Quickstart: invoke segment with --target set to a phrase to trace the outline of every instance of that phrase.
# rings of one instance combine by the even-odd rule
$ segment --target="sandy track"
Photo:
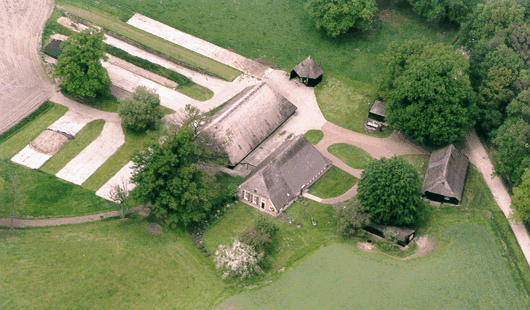
[[[53,154],[45,154],[35,149],[29,145],[28,145],[10,160],[26,167],[36,169],[40,168],[43,164],[53,156]]]
[[[55,86],[45,72],[39,53],[41,46],[41,34],[45,22],[52,12],[53,6],[53,0],[1,0],[0,5],[0,128],[0,134],[8,129],[35,110],[44,102],[52,96]]]
[[[120,186],[122,189],[124,186],[127,191],[131,191],[135,186],[135,184],[131,183],[130,180],[132,176],[133,172],[132,166],[134,162],[130,161],[123,167],[105,184],[96,192],[96,196],[97,195],[108,200],[113,200],[111,197],[112,192],[116,185]]]
[[[132,18],[127,21],[128,24],[145,31],[200,54],[237,69],[247,74],[260,78],[264,76],[269,68],[252,60],[230,51],[216,45],[183,32],[140,14],[136,13]]]

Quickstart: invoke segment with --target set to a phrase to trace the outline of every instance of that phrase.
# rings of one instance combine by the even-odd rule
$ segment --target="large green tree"
[[[123,125],[127,128],[137,132],[143,132],[150,128],[154,128],[164,115],[161,109],[159,95],[154,91],[142,86],[136,88],[131,97],[120,102],[119,111],[119,116],[121,117]]]
[[[409,2],[412,6],[414,11],[416,12],[421,16],[426,18],[428,22],[435,23],[449,22],[456,23],[460,23],[471,11],[471,1],[467,0],[409,0]]]
[[[517,185],[521,182],[521,178],[525,168],[530,167],[530,125],[521,118],[509,118],[498,130],[496,136],[493,141],[497,151],[494,163],[495,172],[498,174],[509,178]]]
[[[213,163],[224,163],[226,156],[216,148],[212,148],[205,145],[205,138],[195,134],[191,128],[184,126],[169,133],[158,143],[153,144],[149,149],[140,153],[133,159],[135,172],[131,180],[137,185],[132,194],[145,202],[151,202],[152,210],[155,215],[164,219],[167,224],[173,227],[177,225],[187,226],[205,221],[210,214],[222,207],[219,196],[234,197],[233,193],[221,192],[220,187],[212,174],[208,173],[206,168]]]
[[[377,14],[378,10],[375,0],[310,0],[305,4],[305,9],[315,22],[317,29],[324,29],[329,36],[336,37],[346,32],[351,28],[366,30],[371,28],[372,19]]]
[[[421,182],[417,172],[413,166],[400,157],[395,156],[389,159],[385,158],[378,160],[371,161],[367,169],[363,171],[361,178],[358,183],[358,194],[357,196],[361,203],[364,213],[370,214],[372,223],[387,225],[412,225],[422,218],[425,208],[425,203],[420,199],[421,191]]]
[[[433,146],[439,146],[451,143],[463,136],[466,130],[473,127],[477,113],[476,104],[476,95],[471,86],[468,74],[469,62],[462,53],[448,46],[440,44],[428,44],[420,40],[412,40],[401,44],[394,42],[389,45],[386,52],[380,59],[385,69],[380,82],[382,97],[387,101],[387,122],[395,126],[420,143]]]
[[[94,97],[109,93],[111,84],[107,71],[101,64],[101,60],[108,60],[105,53],[104,34],[102,31],[98,31],[91,29],[87,29],[77,33],[72,34],[67,40],[62,43],[64,49],[58,60],[53,76],[63,78],[61,86],[66,92],[73,94],[90,97]]]

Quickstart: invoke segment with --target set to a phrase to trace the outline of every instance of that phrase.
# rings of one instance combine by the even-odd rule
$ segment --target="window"
[[[264,209],[265,207],[265,200],[262,199],[261,202],[261,208]]]
[[[249,199],[249,193],[245,191],[244,192],[244,199],[248,201]]]
[[[255,195],[254,194],[254,198],[253,203],[257,205],[258,205],[258,203],[259,197]]]
[[[274,208],[273,207],[269,207],[270,211],[276,212]]]

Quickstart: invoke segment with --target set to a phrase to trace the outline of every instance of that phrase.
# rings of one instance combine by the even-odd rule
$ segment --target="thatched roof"
[[[214,133],[215,137],[221,141],[230,141],[225,147],[228,154],[230,165],[234,166],[244,158],[265,139],[270,135],[294,113],[297,108],[284,97],[273,90],[264,83],[248,87],[232,99],[219,111],[214,116],[210,125],[205,129]]]
[[[298,76],[304,78],[316,79],[323,74],[323,71],[319,65],[309,56],[308,58],[303,61],[295,67],[294,67],[293,71],[295,71]]]
[[[385,103],[381,101],[377,100],[378,101],[375,101],[370,110],[369,113],[372,114],[380,116],[385,117]]]
[[[332,166],[331,161],[323,156],[302,134],[293,139],[285,142],[276,150],[270,155],[253,171],[241,182],[240,187],[264,197],[270,199],[277,210],[278,211],[295,199],[300,193],[303,188],[306,188],[316,181],[323,173]]]
[[[423,184],[423,192],[429,192],[448,197],[453,197],[461,201],[464,185],[466,173],[469,161],[467,157],[460,153],[451,143],[448,147],[435,151],[431,154]]]

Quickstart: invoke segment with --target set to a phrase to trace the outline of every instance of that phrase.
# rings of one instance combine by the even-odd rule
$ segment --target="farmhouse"
[[[368,116],[368,118],[378,121],[383,122],[385,121],[385,103],[381,101],[377,100],[378,101],[375,101],[370,110]]]
[[[232,99],[219,111],[214,116],[211,123],[205,130],[210,131],[218,141],[226,141],[225,148],[228,154],[230,166],[235,166],[262,142],[268,137],[296,111],[297,107],[284,97],[273,90],[263,82],[246,88]]]
[[[239,197],[241,201],[262,211],[270,214],[276,216],[292,204],[301,192],[312,184],[329,169],[332,167],[331,161],[323,156],[302,134],[292,139],[285,142],[269,156],[253,171],[243,180],[239,186]]]
[[[309,56],[309,57],[299,64],[291,71],[290,78],[291,79],[298,77],[300,78],[302,82],[308,86],[315,86],[322,81],[323,71],[319,65]]]
[[[460,153],[452,144],[447,147],[435,151],[431,154],[422,188],[424,193],[425,197],[431,200],[442,202],[447,202],[453,204],[459,204],[461,200],[463,191],[466,174],[469,161],[467,157]]]

